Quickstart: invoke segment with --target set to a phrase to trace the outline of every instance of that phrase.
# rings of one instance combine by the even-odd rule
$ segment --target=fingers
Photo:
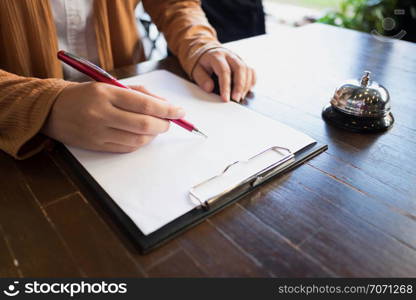
[[[233,88],[231,96],[233,100],[239,102],[244,96],[247,90],[247,83],[248,83],[246,74],[248,69],[244,62],[234,56],[229,56],[228,55],[227,60],[231,67],[233,76]]]
[[[240,101],[246,97],[248,93],[254,86],[256,82],[256,75],[254,69],[249,67],[239,58],[235,56],[229,56],[227,59],[230,65],[233,72],[233,84],[232,99],[236,101]]]
[[[140,85],[131,85],[128,87],[134,90],[148,95],[164,101],[168,101],[166,99],[162,97],[155,94],[154,94],[145,88],[144,86]]]
[[[252,81],[251,86],[250,90],[251,89],[256,85],[257,81],[257,75],[255,70],[251,68],[250,68],[252,72]]]
[[[114,108],[107,121],[107,126],[118,129],[130,132],[135,134],[156,135],[165,132],[169,129],[170,122],[166,120],[159,118],[147,115],[134,113],[117,109],[118,108]]]
[[[250,80],[248,86],[249,86],[247,91],[244,97],[244,99],[251,90],[252,90],[255,85],[257,80],[256,77],[256,73],[254,69],[253,68],[249,68],[250,78]]]
[[[209,75],[213,72],[217,75],[220,89],[220,95],[222,100],[226,102],[230,100],[230,96],[235,101],[240,101],[244,98],[254,85],[256,80],[256,76],[254,70],[246,65],[243,60],[236,55],[229,51],[224,49],[214,49],[214,50],[206,52],[200,59],[192,74],[197,84],[203,88],[206,92],[211,92],[215,85]]]
[[[204,90],[209,93],[212,92],[212,91],[214,87],[214,83],[207,72],[201,65],[197,65],[194,70],[193,73],[193,77],[197,84]]]
[[[106,144],[106,143],[122,145],[132,147],[136,149],[143,146],[147,144],[154,139],[155,135],[142,135],[136,134],[122,130],[111,128],[107,128],[105,131],[105,135],[103,138],[103,143]]]
[[[212,66],[212,67],[214,71],[217,75],[219,79],[220,91],[220,95],[222,99],[222,100],[226,102],[230,100],[231,80],[231,70],[229,65],[225,57],[221,55],[218,55],[214,61],[213,59]]]
[[[104,143],[103,145],[99,145],[101,146],[95,150],[106,152],[121,153],[127,153],[135,151],[136,149],[135,147],[124,145],[112,143]]]
[[[242,99],[245,99],[248,92],[250,91],[251,87],[252,77],[252,73],[250,69],[248,68],[247,67],[246,74],[246,83],[243,96]]]
[[[113,92],[113,96],[110,101],[114,106],[126,111],[152,116],[165,119],[178,119],[184,117],[185,113],[183,109],[168,103],[157,98],[141,92],[134,92],[119,88]]]

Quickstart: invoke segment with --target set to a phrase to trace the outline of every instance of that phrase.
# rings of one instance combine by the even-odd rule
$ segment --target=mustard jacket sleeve
[[[211,49],[221,47],[221,44],[218,42],[215,31],[208,22],[198,0],[143,0],[144,7],[151,17],[153,21],[164,35],[168,43],[169,48],[178,58],[182,66],[189,76],[191,77],[192,71],[201,55]]]
[[[47,138],[39,133],[48,116],[50,110],[56,98],[65,87],[73,83],[58,79],[38,79],[18,76],[0,69],[0,149],[18,159],[24,159],[40,151],[46,144]]]

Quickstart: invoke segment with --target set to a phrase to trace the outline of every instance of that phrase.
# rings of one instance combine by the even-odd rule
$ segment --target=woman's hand
[[[214,83],[210,76],[213,72],[217,75],[219,82],[221,98],[225,101],[229,101],[231,99],[238,102],[242,100],[256,83],[256,75],[254,70],[246,65],[237,55],[226,49],[222,48],[216,48],[203,54],[200,58],[192,73],[192,76],[198,85],[207,92],[212,92],[214,88]]]
[[[44,134],[68,145],[92,150],[114,152],[131,152],[148,143],[156,136],[168,130],[170,122],[163,119],[175,119],[182,118],[185,114],[183,109],[172,105],[160,98],[150,93],[142,87],[135,86],[131,87],[134,91],[105,84],[96,82],[78,84],[65,88],[58,97],[42,130]]]

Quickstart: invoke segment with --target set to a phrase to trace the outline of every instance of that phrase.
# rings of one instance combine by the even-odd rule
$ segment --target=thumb
[[[194,70],[193,73],[193,77],[197,84],[205,91],[209,93],[213,91],[214,87],[214,83],[213,81],[203,67],[199,65],[197,65]]]
[[[159,99],[164,101],[168,101],[164,98],[154,94],[147,90],[144,86],[140,85],[128,85],[129,88],[134,90],[148,95]]]

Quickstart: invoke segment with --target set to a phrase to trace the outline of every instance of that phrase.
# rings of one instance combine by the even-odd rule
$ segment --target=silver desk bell
[[[337,88],[329,104],[323,108],[322,115],[325,121],[342,129],[357,132],[377,132],[387,130],[393,125],[394,121],[393,115],[390,111],[390,96],[386,88],[371,80],[369,71],[366,71],[360,81],[352,80],[346,82]]]

